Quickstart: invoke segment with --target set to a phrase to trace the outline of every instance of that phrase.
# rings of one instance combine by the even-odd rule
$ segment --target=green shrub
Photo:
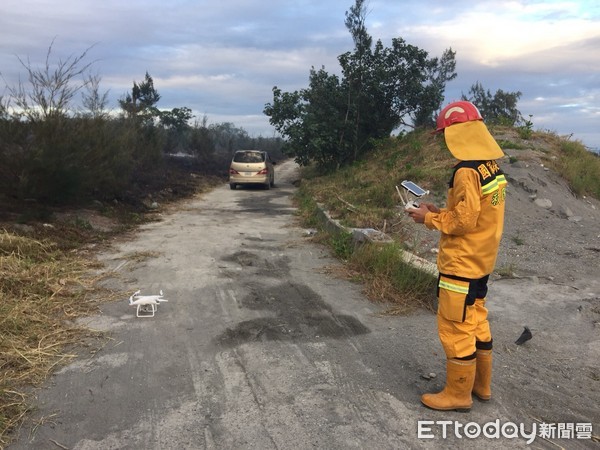
[[[521,138],[526,140],[531,138],[533,133],[533,122],[531,121],[532,115],[529,115],[529,119],[525,120],[523,125],[518,127],[517,128],[517,132],[518,134]]]
[[[373,292],[371,296],[376,297],[381,296],[397,304],[409,307],[417,305],[431,307],[435,295],[436,277],[413,266],[403,261],[401,254],[403,250],[396,244],[377,245],[366,244],[359,247],[353,254],[351,260],[351,266],[355,269],[367,274],[373,282],[372,289],[379,289],[380,292]]]
[[[299,210],[302,220],[302,226],[316,228],[321,224],[318,214],[318,208],[317,203],[307,190],[305,186],[301,185],[297,192],[295,199],[298,203]]]
[[[330,244],[334,252],[337,257],[344,260],[348,260],[352,255],[354,251],[355,247],[353,237],[351,233],[344,232],[332,233],[330,239]]]

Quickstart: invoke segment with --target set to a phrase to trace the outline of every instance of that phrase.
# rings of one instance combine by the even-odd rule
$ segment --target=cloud
[[[483,1],[440,6],[439,2],[423,2],[402,6],[403,14],[392,15],[389,20],[378,20],[378,31],[388,38],[400,36],[434,55],[440,55],[443,50],[450,47],[456,52],[458,78],[447,85],[447,101],[458,98],[477,81],[493,92],[499,89],[511,92],[523,92],[518,107],[525,115],[533,113],[535,125],[565,134],[576,133],[592,147],[600,147],[600,134],[594,132],[592,123],[598,119],[597,115],[600,84],[600,59],[595,57],[600,47],[600,4],[592,1],[517,1],[505,2]],[[419,20],[412,20],[413,14],[418,15]],[[568,108],[563,105],[577,105]]]
[[[156,1],[152,0],[61,0],[60,5],[50,0],[3,0],[2,25],[0,29],[0,70],[7,83],[14,84],[23,71],[15,54],[37,66],[43,64],[49,46],[54,38],[53,60],[80,54],[91,46],[89,57],[102,80],[101,89],[110,91],[111,106],[117,108],[117,100],[148,72],[153,77],[164,108],[187,106],[196,112],[254,129],[264,126],[264,135],[273,132],[266,117],[259,120],[265,103],[272,100],[272,87],[276,85],[286,91],[307,87],[310,68],[324,66],[329,73],[339,73],[337,56],[353,47],[352,40],[344,24],[345,13],[353,4],[353,0],[297,0],[291,3],[272,0],[228,0],[222,3],[199,0]],[[493,91],[499,89],[524,92],[518,107],[526,114],[531,112],[545,126],[567,131],[585,126],[595,129],[591,121],[597,120],[600,59],[594,56],[600,47],[600,6],[596,0],[564,1],[541,0],[500,2],[488,0],[452,4],[435,0],[414,2],[369,1],[366,27],[375,40],[381,39],[387,46],[392,38],[400,37],[438,57],[449,46],[457,52],[457,79],[448,84],[447,98],[456,98],[477,80]],[[590,141],[600,147],[600,131],[582,131]],[[578,105],[566,109],[560,105]]]

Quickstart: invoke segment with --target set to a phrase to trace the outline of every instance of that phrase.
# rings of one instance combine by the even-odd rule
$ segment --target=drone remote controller
[[[406,193],[405,196],[403,196],[398,186],[396,186],[397,193],[403,202],[405,210],[412,209],[419,209],[419,204],[415,200],[411,200],[410,197],[411,195],[415,197],[419,198],[429,193],[429,191],[423,189],[414,183],[406,180],[401,183],[401,186],[405,189]]]

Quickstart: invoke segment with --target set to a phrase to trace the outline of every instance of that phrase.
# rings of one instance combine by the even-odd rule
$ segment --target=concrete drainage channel
[[[326,229],[333,233],[350,233],[355,243],[359,244],[366,242],[382,245],[388,245],[393,243],[393,239],[381,231],[371,228],[348,228],[344,226],[337,220],[332,218],[322,204],[317,204],[320,218]],[[437,266],[423,258],[402,249],[400,255],[403,261],[418,269],[432,274],[437,277],[438,273]]]

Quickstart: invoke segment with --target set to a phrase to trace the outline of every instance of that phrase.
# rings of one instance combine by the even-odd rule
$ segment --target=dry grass
[[[0,446],[6,443],[6,435],[17,426],[29,408],[28,388],[39,384],[57,367],[71,360],[74,356],[66,351],[69,345],[81,342],[90,332],[75,325],[75,318],[97,312],[97,280],[92,274],[97,265],[70,252],[62,251],[54,242],[21,236],[2,230],[0,234]]]
[[[12,431],[17,429],[32,406],[31,389],[38,386],[55,370],[75,358],[73,348],[88,345],[92,352],[104,343],[106,336],[78,325],[78,318],[98,313],[100,303],[123,297],[124,293],[112,292],[102,287],[100,281],[112,275],[102,271],[93,253],[103,249],[109,238],[128,231],[139,224],[153,220],[153,213],[144,209],[142,200],[151,196],[160,202],[162,212],[183,199],[208,190],[224,180],[218,177],[190,174],[191,169],[172,167],[157,184],[140,187],[128,194],[127,201],[102,205],[99,211],[85,210],[85,217],[77,210],[44,206],[35,202],[16,202],[0,195],[0,305],[0,449],[7,445]],[[157,255],[151,252],[139,252],[128,255],[128,259],[139,262]],[[107,223],[111,225],[108,229],[96,226]],[[60,220],[71,217],[75,220]]]
[[[304,172],[302,188],[306,195],[323,204],[333,217],[348,227],[369,227],[382,231],[386,227],[386,232],[403,240],[401,223],[397,220],[396,207],[400,203],[394,194],[396,185],[408,178],[432,192],[429,199],[435,203],[442,203],[445,199],[447,183],[455,161],[446,147],[442,136],[423,132],[413,132],[401,138],[394,138],[381,142],[378,147],[366,160],[357,162],[334,173],[323,175],[316,172],[314,168],[307,168]],[[517,160],[535,157],[542,163],[555,169],[570,183],[573,191],[579,195],[589,195],[600,198],[600,158],[586,150],[579,142],[570,141],[548,132],[533,132],[530,139],[521,139],[514,127],[490,127],[490,131],[502,142],[511,147],[510,154],[511,159]]]
[[[349,266],[353,271],[360,273],[365,286],[365,292],[368,298],[372,301],[392,304],[387,314],[404,314],[417,308],[424,308],[433,311],[433,306],[436,278],[432,275],[422,271],[402,261],[401,254],[402,250],[398,244],[381,245],[375,244],[364,244],[356,248],[349,261]]]
[[[126,254],[122,258],[129,261],[133,261],[139,263],[151,259],[159,257],[162,253],[155,251],[137,251]]]
[[[363,245],[356,250],[344,264],[325,267],[321,269],[323,273],[342,279],[360,283],[364,286],[364,293],[370,301],[388,305],[384,315],[403,315],[420,308],[433,311],[435,278],[408,265],[396,259],[398,248],[375,245]],[[313,242],[325,244],[328,239],[327,233],[323,232],[311,239]]]
[[[302,183],[298,201],[305,226],[315,226],[315,203],[320,203],[334,218],[347,227],[372,228],[384,232],[393,238],[396,245],[364,245],[354,248],[339,237],[331,236],[324,230],[316,239],[331,246],[337,256],[345,261],[348,272],[352,278],[363,283],[366,295],[371,301],[389,304],[388,314],[404,314],[416,308],[432,309],[435,290],[435,278],[405,263],[400,256],[402,244],[411,239],[410,232],[399,212],[400,201],[394,187],[406,179],[411,179],[434,193],[439,192],[445,194],[445,187],[453,162],[441,139],[428,133],[423,133],[383,142],[369,158],[331,174],[321,175],[309,167],[305,172],[306,182]]]
[[[502,140],[500,144],[508,144],[511,162],[520,160],[541,163],[553,169],[567,181],[574,194],[578,196],[591,196],[600,200],[600,156],[587,150],[583,143],[577,140],[571,140],[571,136],[560,136],[555,133],[547,131],[540,131],[532,132],[529,139],[520,139],[514,129],[507,127],[495,127],[491,129],[492,134],[510,138],[506,140]]]
[[[444,199],[447,182],[454,162],[442,139],[429,133],[417,133],[400,139],[392,139],[384,142],[365,160],[344,168],[332,174],[322,175],[316,174],[313,169],[305,170],[305,177],[309,179],[301,187],[305,195],[324,205],[332,217],[349,227],[371,228],[387,233],[400,243],[410,239],[403,221],[399,219],[398,208],[400,201],[394,188],[407,178],[416,182],[432,192],[431,201],[440,203]]]

